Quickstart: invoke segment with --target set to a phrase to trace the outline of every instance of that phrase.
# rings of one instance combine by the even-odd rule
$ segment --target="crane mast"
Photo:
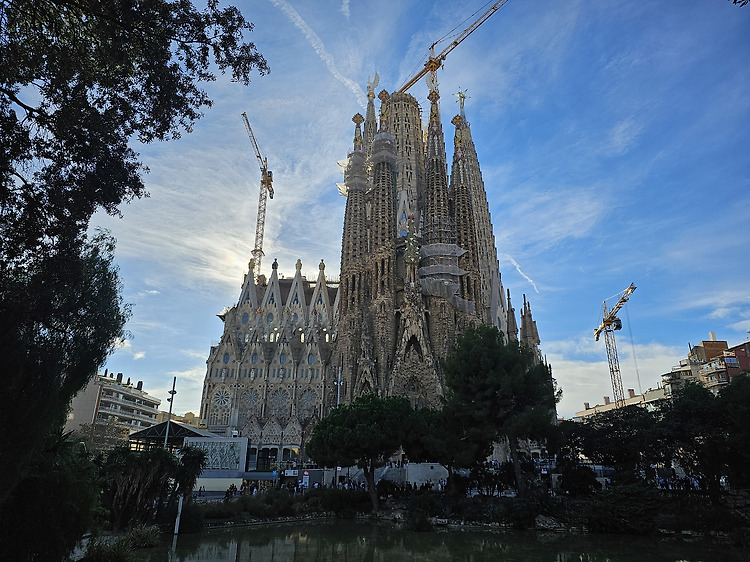
[[[594,336],[596,342],[603,331],[611,378],[615,408],[619,408],[623,406],[625,401],[614,333],[614,331],[622,329],[622,322],[616,315],[623,306],[629,299],[630,295],[635,291],[636,287],[632,282],[629,287],[624,290],[617,302],[612,308],[608,310],[606,300],[603,301],[603,305],[602,320],[600,324],[594,331]]]
[[[433,43],[430,47],[430,56],[422,69],[414,76],[405,83],[397,92],[401,93],[405,92],[429,72],[435,73],[441,66],[448,54],[498,10],[510,0],[498,0],[468,27],[464,30],[444,49],[436,57],[434,54],[434,47],[440,41]]]
[[[255,152],[260,167],[261,177],[255,239],[255,244],[252,254],[255,260],[255,270],[257,275],[260,275],[262,257],[264,256],[263,247],[264,230],[265,222],[267,198],[273,199],[274,191],[272,183],[273,177],[272,172],[268,170],[267,158],[263,157],[248,120],[246,113],[244,111],[242,115],[244,123]]]

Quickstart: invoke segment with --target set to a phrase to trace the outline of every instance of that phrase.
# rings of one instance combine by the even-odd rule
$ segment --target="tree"
[[[549,366],[536,362],[532,350],[516,342],[505,343],[502,333],[494,327],[483,325],[476,328],[468,328],[457,341],[452,353],[442,363],[447,389],[445,406],[457,422],[466,428],[471,428],[471,434],[479,445],[489,439],[496,441],[506,437],[509,442],[519,496],[524,494],[524,488],[518,448],[518,439],[544,439],[551,432],[555,422],[555,405],[562,393],[557,390]]]
[[[119,445],[124,445],[127,441],[129,432],[128,428],[111,418],[105,424],[101,423],[81,424],[73,435],[80,438],[85,444],[89,452],[93,454],[109,450]]]
[[[321,466],[348,466],[356,463],[363,470],[374,512],[378,512],[378,496],[374,478],[375,468],[399,448],[405,437],[405,422],[412,411],[408,400],[403,397],[380,398],[373,393],[359,397],[349,404],[339,406],[332,410],[329,415],[316,424],[305,450],[308,456]]]
[[[113,530],[120,530],[133,525],[152,523],[161,519],[165,513],[170,513],[180,496],[191,498],[195,482],[205,466],[206,460],[206,452],[200,449],[189,447],[181,448],[177,456],[173,456],[169,451],[160,447],[137,452],[130,449],[125,445],[111,450],[100,460],[100,473],[104,484],[103,503],[109,514],[109,521]]]
[[[661,411],[663,417],[661,423],[664,432],[671,437],[671,453],[688,476],[695,478],[708,493],[712,503],[718,503],[720,499],[720,481],[728,459],[732,453],[726,437],[726,423],[718,400],[713,393],[702,385],[694,383],[687,383],[675,392],[671,402],[664,404]]]
[[[493,435],[486,426],[474,424],[470,418],[456,415],[456,402],[448,402],[440,410],[428,408],[415,409],[406,424],[407,430],[402,446],[411,461],[431,461],[440,463],[449,472],[448,483],[449,488],[454,489],[455,472],[456,468],[468,468],[484,462],[492,451]]]
[[[20,479],[24,467],[46,436],[63,422],[69,401],[95,373],[114,343],[122,338],[127,311],[118,297],[119,283],[112,262],[113,241],[101,235],[89,240],[86,234],[92,214],[101,209],[117,216],[119,205],[146,194],[142,176],[145,170],[129,144],[180,137],[212,102],[199,84],[215,80],[214,68],[246,86],[253,68],[263,74],[269,70],[265,60],[243,36],[253,28],[234,7],[220,9],[216,0],[200,12],[187,0],[0,0],[0,251],[0,355],[3,359],[7,401],[0,418],[3,427],[22,427],[22,431],[4,431],[0,446],[6,460],[0,507]]]
[[[0,551],[4,560],[63,560],[73,549],[82,535],[93,528],[95,509],[98,505],[98,485],[96,469],[82,444],[69,435],[59,433],[48,436],[30,459],[29,469],[11,494],[3,509],[3,522],[0,526]],[[15,520],[21,524],[12,524]]]
[[[718,398],[718,406],[726,422],[727,440],[732,452],[727,459],[730,484],[732,488],[750,488],[750,376],[747,372],[733,378],[728,386],[721,388]]]
[[[594,415],[579,423],[570,422],[570,441],[575,444],[572,448],[581,452],[592,462],[612,467],[620,475],[637,476],[655,462],[663,452],[661,447],[657,446],[659,431],[655,429],[657,418],[652,412],[638,405],[631,405],[622,408],[614,409]]]
[[[120,285],[112,254],[114,242],[110,237],[100,234],[90,241],[80,241],[76,250],[53,253],[46,259],[33,260],[23,272],[17,270],[9,274],[3,264],[0,294],[0,354],[4,363],[4,384],[8,399],[0,412],[0,423],[5,427],[18,427],[18,431],[4,431],[0,440],[8,480],[0,495],[0,506],[21,477],[25,466],[48,436],[63,425],[71,397],[81,390],[105,358],[114,341],[121,337],[128,312],[119,295]]]

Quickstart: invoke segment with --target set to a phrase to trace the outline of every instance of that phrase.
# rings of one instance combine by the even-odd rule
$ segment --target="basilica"
[[[508,339],[526,343],[541,361],[538,332],[525,296],[519,322],[501,280],[492,223],[480,168],[464,106],[465,95],[459,91],[460,111],[453,119],[453,157],[449,176],[437,84],[430,85],[428,121],[423,124],[421,109],[413,96],[402,92],[374,94],[377,78],[368,84],[366,115],[355,114],[352,149],[341,165],[345,176],[337,188],[346,199],[339,272],[328,276],[321,260],[317,280],[303,277],[299,260],[293,278],[279,275],[276,261],[269,279],[255,274],[255,262],[251,261],[236,305],[220,313],[225,326],[220,342],[209,350],[200,415],[209,432],[248,439],[248,469],[267,467],[276,462],[304,459],[304,446],[314,426],[332,408],[366,393],[407,396],[415,407],[438,407],[445,389],[440,364],[465,328],[481,324],[495,325]]]

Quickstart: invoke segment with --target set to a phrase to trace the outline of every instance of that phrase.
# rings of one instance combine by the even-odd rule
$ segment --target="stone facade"
[[[525,296],[519,333],[509,294],[503,290],[488,203],[470,128],[464,112],[464,94],[460,92],[461,112],[450,121],[455,126],[452,171],[449,179],[437,87],[431,87],[429,120],[423,128],[420,106],[411,94],[381,92],[379,112],[375,108],[374,83],[369,84],[366,117],[355,115],[353,149],[342,164],[345,178],[338,191],[347,198],[342,237],[340,282],[327,281],[323,262],[316,283],[303,278],[299,261],[294,279],[279,280],[276,262],[269,282],[256,282],[251,261],[237,305],[221,314],[225,327],[221,342],[210,350],[200,416],[210,432],[248,437],[250,444],[250,467],[296,458],[317,421],[336,405],[366,393],[407,396],[414,406],[438,407],[445,388],[439,359],[446,356],[465,327],[481,324],[496,325],[508,338],[526,343],[538,351],[539,337]]]

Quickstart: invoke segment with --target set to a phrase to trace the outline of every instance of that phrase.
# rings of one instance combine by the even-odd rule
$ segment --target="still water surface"
[[[206,562],[212,561],[345,562],[391,562],[408,561],[427,562],[460,561],[472,562],[499,561],[591,562],[628,561],[642,562],[653,561],[729,561],[750,560],[750,551],[737,549],[733,546],[671,539],[602,535],[576,535],[527,531],[441,530],[426,533],[419,533],[396,528],[390,525],[368,522],[326,521],[310,523],[287,523],[273,526],[247,527],[205,531],[201,533],[180,536],[173,551],[171,540],[154,549],[137,551],[139,559],[153,561]]]

